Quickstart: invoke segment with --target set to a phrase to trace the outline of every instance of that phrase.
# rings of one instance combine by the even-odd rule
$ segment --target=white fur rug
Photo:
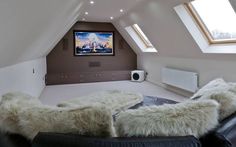
[[[59,103],[58,106],[61,107],[76,107],[76,108],[88,106],[97,105],[102,105],[112,110],[112,114],[115,114],[121,111],[126,110],[131,107],[143,101],[143,96],[140,94],[138,94],[127,92],[115,90],[110,90],[112,91],[105,91],[92,94],[85,96],[79,97],[74,99]]]
[[[116,125],[117,135],[121,137],[134,136],[146,136],[144,137],[151,136],[182,136],[193,135],[199,137],[203,135],[218,125],[218,111],[219,105],[216,101],[212,100],[191,101],[190,100],[185,102],[176,104],[168,104],[160,106],[156,106],[144,107],[134,110],[128,110],[124,112],[119,113],[117,118]]]
[[[107,137],[111,137],[115,136],[115,131],[113,125],[113,120],[111,111],[105,107],[101,106],[86,107],[74,108],[61,108],[42,105],[39,100],[28,95],[20,93],[8,93],[2,97],[0,104],[0,131],[12,133],[21,134],[30,139],[33,139],[38,132],[44,132],[67,133],[77,133],[81,135],[100,136]]]
[[[104,107],[97,106],[91,107],[77,108],[73,109],[54,108],[46,106],[37,107],[24,109],[18,112],[19,123],[18,124],[20,128],[20,134],[24,135],[30,139],[32,139],[40,132],[66,133],[74,133],[82,135],[90,136],[105,137],[116,137],[114,126],[113,128],[113,120],[111,112]]]
[[[236,113],[236,94],[232,92],[228,91],[219,91],[219,90],[208,94],[206,94],[200,97],[198,100],[202,100],[209,99],[216,100],[220,105],[219,114],[219,118],[221,121],[233,114],[235,111]]]
[[[221,78],[210,81],[208,84],[207,84],[198,90],[191,98],[196,100],[200,100],[209,99],[215,100],[220,104],[220,108],[219,113],[220,120],[222,120],[226,118],[235,112],[236,112],[236,84],[234,83],[227,83]]]

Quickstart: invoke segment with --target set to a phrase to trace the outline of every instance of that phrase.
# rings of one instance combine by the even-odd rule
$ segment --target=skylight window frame
[[[214,39],[212,35],[203,21],[197,11],[191,3],[191,2],[184,4],[189,13],[192,17],[194,21],[197,25],[206,38],[208,40],[209,44],[223,44],[236,43],[236,39]]]
[[[148,40],[146,40],[146,38],[149,39],[147,37],[138,25],[139,24],[133,24],[132,27],[133,29],[142,41],[146,47],[147,48],[154,48],[150,41]]]
[[[132,39],[137,46],[139,50],[136,50],[140,53],[156,53],[158,52],[156,48],[153,45],[149,39],[142,30],[139,26],[139,25],[135,23],[136,24],[129,25],[131,26],[127,26],[124,28],[128,34]],[[133,29],[136,27],[134,27],[135,25],[139,28],[141,32],[138,32],[140,31]],[[147,44],[145,44],[145,39],[147,39]],[[144,38],[141,37],[143,33],[144,37]],[[139,52],[140,51],[142,52]]]

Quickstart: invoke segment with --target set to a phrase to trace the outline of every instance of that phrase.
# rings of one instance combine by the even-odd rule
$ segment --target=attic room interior
[[[26,0],[0,0],[0,103],[0,147],[210,147],[236,147],[236,71],[235,67],[236,61],[236,0],[76,0],[42,0],[38,1]]]

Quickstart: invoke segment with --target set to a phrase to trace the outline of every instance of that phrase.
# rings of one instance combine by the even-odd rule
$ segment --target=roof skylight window
[[[135,31],[142,40],[143,42],[147,47],[148,48],[152,48],[153,46],[147,37],[143,32],[140,27],[136,24],[135,24],[132,26]]]
[[[131,37],[135,42],[141,50],[143,52],[157,52],[157,51],[148,38],[144,33],[141,28],[140,28],[138,24],[134,24],[131,26],[129,26],[125,28],[127,32],[128,32]]]
[[[219,43],[236,43],[236,14],[229,1],[227,0],[195,0],[188,4],[187,5],[190,11],[200,28],[207,38],[210,44]]]

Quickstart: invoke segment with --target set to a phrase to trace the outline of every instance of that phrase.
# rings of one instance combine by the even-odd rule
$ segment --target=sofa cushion
[[[0,120],[0,128],[1,132],[6,132],[10,133],[21,134],[27,138],[32,139],[36,136],[38,132],[53,132],[64,133],[75,132],[82,135],[101,136],[115,136],[115,130],[114,132],[111,110],[103,107],[103,106],[86,107],[74,108],[62,108],[46,106],[41,104],[39,100],[28,95],[21,93],[8,93],[2,97],[0,105],[0,113],[1,111]]]
[[[235,147],[236,145],[236,113],[233,114],[222,121],[220,123],[217,127],[217,128],[212,131],[211,131],[202,137],[200,139],[203,147],[207,147],[211,146],[218,147]]]
[[[160,106],[143,107],[136,110],[128,110],[119,114],[116,121],[115,125],[117,132],[118,136],[179,136],[194,135],[196,138],[203,135],[210,130],[216,127],[218,123],[218,111],[219,105],[216,101],[210,100],[204,100],[202,101],[187,101],[182,103],[174,104],[168,104]]]
[[[228,91],[216,91],[212,92],[208,93],[210,94],[206,94],[200,97],[199,100],[210,99],[215,100],[220,104],[219,115],[219,119],[222,120],[226,118],[235,112],[236,112],[236,94],[232,92]]]
[[[16,134],[12,134],[0,133],[0,147],[32,147],[31,141],[20,135]]]
[[[19,92],[13,92],[5,94],[4,94],[1,99],[0,106],[0,113],[1,111],[0,120],[0,131],[3,132],[15,133],[19,133],[19,129],[18,122],[19,124],[18,114],[18,110],[22,109],[23,108],[31,107],[39,105],[41,105],[41,103],[38,99],[31,96],[30,95]]]
[[[41,101],[40,103],[39,99],[25,93],[19,92],[9,92],[11,93],[7,93],[2,96],[1,103],[5,103],[10,102],[11,104],[15,103],[13,104],[21,106],[25,105],[26,107],[30,105],[29,104],[32,106],[33,105],[41,105]]]
[[[35,138],[33,141],[33,147],[201,147],[200,141],[194,137],[193,136],[175,137],[144,137],[135,138],[137,137],[117,138],[110,138],[92,137],[80,136],[77,134],[61,134],[55,133],[39,133]]]
[[[190,98],[194,100],[212,99],[217,101],[221,105],[220,107],[219,114],[220,112],[219,119],[222,120],[229,116],[233,113],[236,112],[236,84],[232,83],[226,83],[223,79],[219,78],[210,82],[204,86]]]
[[[116,114],[123,110],[125,110],[142,102],[143,101],[143,97],[142,95],[138,93],[134,93],[116,90],[107,90],[109,91],[104,91],[91,94],[72,99],[64,102],[59,103],[57,106],[62,107],[72,107],[76,108],[88,106],[97,105],[103,105],[108,108],[111,109],[113,114]]]
[[[228,84],[230,87],[229,91],[230,91],[236,94],[236,83],[230,82]]]
[[[197,99],[206,94],[213,93],[219,91],[228,91],[230,88],[228,84],[221,78],[219,78],[211,81],[207,84],[198,90],[191,98],[192,99]]]
[[[24,109],[20,110],[19,115],[19,121],[20,133],[28,138],[32,139],[40,132],[44,132],[67,133],[76,133],[82,135],[94,136],[111,137],[115,136],[115,131],[113,125],[112,115],[110,110],[100,106],[89,107],[70,109],[56,108],[44,106],[36,107]]]

